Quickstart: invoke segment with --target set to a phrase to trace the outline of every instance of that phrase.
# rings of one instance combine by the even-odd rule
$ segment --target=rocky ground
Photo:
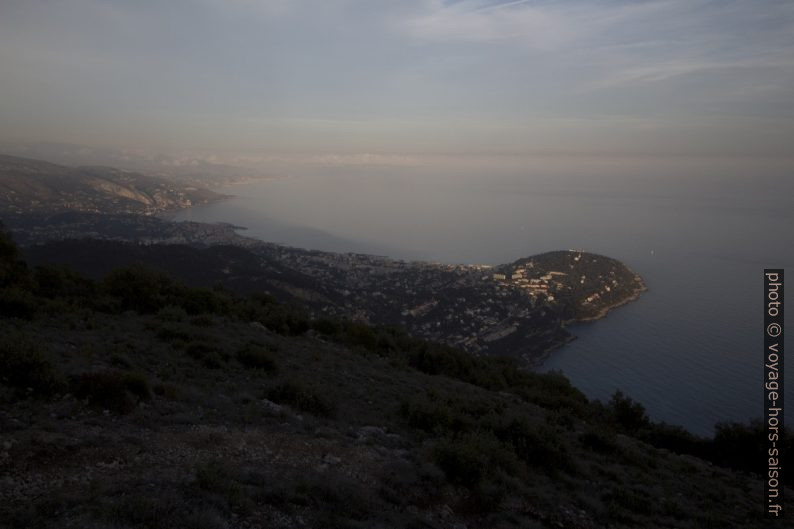
[[[31,323],[2,321],[2,332],[18,342],[36,342],[60,375],[71,377],[71,389],[42,398],[36,389],[4,388],[0,420],[0,524],[9,527],[284,527],[433,527],[437,528],[518,527],[757,527],[761,480],[717,467],[690,456],[678,456],[623,435],[594,436],[593,426],[579,416],[577,404],[564,405],[576,390],[490,390],[449,377],[423,373],[396,358],[333,342],[312,331],[303,337],[282,336],[259,325],[215,317],[194,319],[167,312],[150,316],[59,317]],[[531,431],[523,442],[537,445],[509,452],[485,431],[468,423],[474,418],[496,424],[515,418]],[[73,381],[84,373],[113,373],[110,385],[97,384],[86,394]],[[266,359],[252,360],[239,352],[255,342]],[[138,377],[118,393],[114,387],[127,373]]]

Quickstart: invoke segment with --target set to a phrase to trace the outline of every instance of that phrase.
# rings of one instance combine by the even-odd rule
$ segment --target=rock
[[[387,435],[384,429],[380,427],[374,426],[363,426],[357,431],[357,435],[359,439],[370,439],[377,438]]]
[[[403,443],[402,437],[396,434],[386,432],[384,428],[376,426],[365,426],[358,429],[357,434],[357,438],[359,442],[363,442],[369,444],[378,444],[385,447],[394,448],[400,447]]]
[[[316,437],[327,438],[334,438],[339,436],[339,432],[335,429],[329,427],[321,426],[315,429],[314,434]]]
[[[261,403],[265,411],[270,413],[274,415],[279,415],[285,411],[284,407],[274,402],[267,399],[262,399]]]
[[[324,462],[330,465],[336,465],[340,463],[341,463],[342,459],[331,454],[326,454],[323,459]]]

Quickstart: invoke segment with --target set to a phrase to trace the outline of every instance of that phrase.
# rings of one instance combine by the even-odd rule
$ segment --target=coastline
[[[572,323],[581,323],[597,321],[607,316],[610,311],[617,308],[637,300],[640,296],[640,295],[648,290],[647,286],[639,275],[635,274],[635,280],[639,282],[639,287],[633,290],[632,294],[617,302],[601,308],[596,315],[582,318],[577,318],[565,321],[564,326]]]
[[[576,335],[567,330],[567,326],[571,324],[595,322],[606,317],[612,310],[628,304],[638,299],[642,294],[648,290],[647,286],[639,275],[635,273],[635,279],[639,286],[633,290],[631,294],[617,302],[601,308],[596,315],[583,318],[578,318],[562,321],[562,329],[567,335],[565,339],[535,355],[525,357],[528,367],[533,371],[541,367],[550,356],[555,351],[578,339]]]
[[[543,365],[546,360],[550,357],[552,353],[562,348],[572,342],[578,339],[578,337],[570,332],[563,326],[563,330],[566,334],[565,339],[533,355],[522,355],[522,359],[526,362],[526,366],[530,371],[535,371]]]

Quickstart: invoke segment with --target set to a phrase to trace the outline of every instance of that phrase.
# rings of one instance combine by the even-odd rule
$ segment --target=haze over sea
[[[453,158],[394,158],[383,164],[302,165],[285,172],[288,177],[236,185],[220,190],[237,196],[231,200],[182,211],[176,219],[209,222],[228,222],[249,228],[242,234],[287,245],[340,252],[374,253],[400,259],[466,263],[499,264],[548,250],[577,248],[618,258],[643,277],[650,289],[637,301],[612,312],[604,320],[571,328],[579,339],[552,354],[541,369],[562,371],[590,397],[606,399],[618,388],[643,404],[653,419],[681,425],[697,434],[711,434],[716,421],[744,421],[762,415],[763,269],[794,267],[794,185],[791,160],[634,157],[527,158],[470,156]],[[787,421],[794,419],[794,381],[786,387]],[[794,374],[790,361],[785,373],[791,381]],[[787,311],[786,328],[791,328],[792,310]]]

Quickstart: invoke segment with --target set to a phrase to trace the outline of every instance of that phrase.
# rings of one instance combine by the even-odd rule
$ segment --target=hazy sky
[[[55,141],[171,151],[188,150],[216,153],[320,153],[324,155],[430,153],[658,153],[790,155],[794,141],[794,2],[787,0],[510,1],[370,0],[0,0],[0,141]]]

